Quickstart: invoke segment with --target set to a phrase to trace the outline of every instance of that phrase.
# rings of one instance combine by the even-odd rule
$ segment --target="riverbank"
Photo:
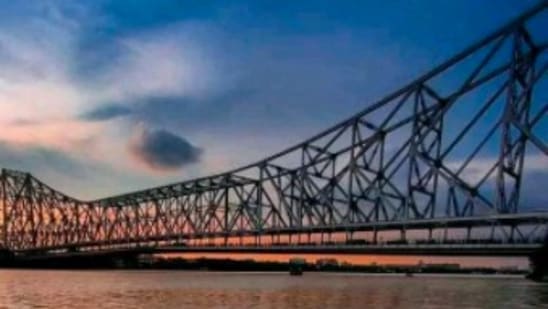
[[[107,270],[124,269],[159,270],[192,270],[226,272],[288,272],[291,266],[290,262],[225,259],[197,258],[198,259],[168,258],[147,255],[134,258],[104,258],[64,260],[56,260],[27,263],[15,261],[2,265],[2,268],[45,269],[103,269]],[[301,266],[304,272],[356,273],[377,274],[468,274],[491,275],[527,275],[528,271],[523,269],[511,268],[462,267],[458,264],[426,264],[420,262],[414,265],[386,265],[380,264],[356,265],[337,261],[333,259],[322,259],[314,263],[304,262]]]
[[[413,265],[385,265],[379,264],[359,265],[355,265],[330,259],[319,260],[314,263],[306,262],[302,265],[303,271],[308,272],[326,272],[349,273],[395,273],[408,274],[412,273],[433,274],[493,274],[526,275],[528,270],[513,268],[466,267],[462,267],[458,264],[428,264],[420,263]],[[146,261],[142,261],[141,266],[144,269],[177,269],[200,270],[223,271],[287,271],[291,263],[274,261],[268,262],[250,260],[216,259],[198,258],[200,259],[164,258],[156,258]]]

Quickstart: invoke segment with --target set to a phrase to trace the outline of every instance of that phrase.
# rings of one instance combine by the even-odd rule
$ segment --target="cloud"
[[[178,25],[173,27],[141,33],[117,41],[122,47],[117,60],[108,63],[110,69],[100,71],[103,75],[96,81],[107,98],[102,102],[114,102],[131,107],[133,120],[155,126],[194,132],[214,128],[233,131],[257,130],[257,134],[266,134],[274,128],[281,129],[291,128],[293,134],[295,123],[305,131],[303,138],[363,108],[368,103],[410,76],[421,62],[418,56],[412,66],[404,65],[402,58],[393,48],[383,46],[370,33],[362,43],[355,32],[341,30],[312,36],[288,35],[250,32],[245,38],[232,34],[230,29],[221,31],[212,26],[202,25],[197,33],[216,38],[217,51],[211,51],[204,39],[188,30],[198,27]],[[207,50],[199,58],[196,51]],[[219,50],[225,51],[222,55],[214,54]],[[333,45],[339,46],[336,50],[331,49]],[[406,66],[410,71],[401,70]]]
[[[97,43],[98,46],[84,53],[84,60],[91,61],[94,65],[89,70],[89,62],[86,66],[85,74],[77,76],[86,87],[88,92],[97,100],[107,102],[136,101],[144,97],[159,96],[182,96],[195,98],[209,95],[218,91],[227,80],[226,76],[221,76],[222,66],[220,58],[212,56],[212,48],[208,47],[207,41],[212,31],[209,26],[191,22],[185,22],[157,29],[147,30],[124,33]]]
[[[159,185],[166,182],[165,174],[152,175],[146,172],[132,169],[128,170],[122,166],[106,164],[102,161],[76,156],[58,149],[44,146],[33,146],[0,141],[0,167],[29,173],[50,186],[78,199],[90,200],[134,190],[145,188],[152,184]],[[172,182],[177,180],[168,178]]]
[[[25,172],[30,172],[32,175],[45,182],[52,187],[77,198],[94,198],[108,194],[114,193],[112,188],[122,176],[119,172],[100,162],[81,158],[51,147],[20,144],[8,142],[0,142],[0,167],[15,170],[19,170]],[[137,176],[133,176],[127,183],[135,182],[139,181]]]
[[[75,47],[82,34],[81,21],[86,19],[87,10],[79,5],[44,3],[37,5],[10,5],[6,18],[0,18],[0,141],[33,148],[55,149],[73,155],[80,150],[74,146],[75,142],[99,135],[103,129],[101,125],[72,120],[73,115],[80,113],[92,103],[91,98],[87,96],[70,74],[73,60],[77,59]]]
[[[29,126],[36,125],[40,123],[38,120],[32,120],[21,118],[17,119],[15,119],[9,123],[7,124],[14,126]]]
[[[202,153],[201,149],[194,146],[184,138],[166,130],[157,130],[145,129],[141,127],[133,137],[130,142],[129,147],[131,154],[142,163],[153,170],[166,171],[171,171],[176,170],[182,167],[199,161]]]
[[[44,147],[19,145],[4,142],[0,142],[0,164],[4,167],[11,169],[17,169],[25,171],[30,171],[34,172],[39,170],[48,174],[62,174],[80,177],[82,176],[82,169],[75,159],[68,155],[62,152]]]
[[[548,183],[548,157],[541,153],[532,153],[525,156],[520,189],[520,211],[529,210],[538,210],[548,203],[548,197],[545,193]],[[488,174],[491,169],[497,162],[498,158],[492,157],[486,157],[484,158],[477,158],[470,162],[466,168],[461,172],[460,177],[469,184],[475,186]],[[495,190],[497,181],[497,170],[494,170],[479,189],[485,194],[489,194],[494,199]],[[458,160],[447,163],[447,167],[453,171],[457,171],[465,161]]]
[[[113,104],[108,105],[104,105],[92,110],[85,113],[80,116],[80,119],[91,121],[104,121],[109,120],[115,118],[126,116],[132,113],[131,109],[123,105]]]
[[[473,184],[477,183],[484,178],[494,165],[498,162],[498,158],[492,157],[487,157],[483,158],[476,158],[468,164],[466,168],[461,173],[461,177],[466,181]],[[525,156],[523,170],[523,174],[534,173],[548,174],[548,157],[542,154],[530,154]],[[448,168],[454,172],[461,168],[465,161],[461,160],[454,160],[456,161],[451,161],[446,164]],[[494,171],[488,179],[495,179],[498,172]]]
[[[83,102],[82,97],[66,73],[70,65],[67,60],[73,57],[73,47],[78,31],[75,27],[71,27],[68,20],[63,22],[49,18],[22,18],[25,22],[25,27],[20,27],[10,24],[0,24],[0,88],[0,123],[8,123],[18,119],[25,119],[31,121],[58,118],[77,110]]]
[[[107,120],[132,114],[142,98],[176,94],[194,98],[206,93],[215,93],[208,85],[210,75],[206,59],[210,58],[194,47],[193,39],[177,41],[178,32],[164,31],[159,33],[131,32],[116,35],[106,34],[108,41],[89,40],[93,33],[104,33],[105,20],[83,3],[81,14],[67,14],[64,4],[52,4],[43,9],[32,5],[22,10],[19,5],[14,5],[11,13],[0,21],[0,140],[0,166],[28,171],[54,186],[83,197],[96,197],[174,180],[175,174],[152,174],[147,170],[135,169],[134,160],[128,160],[127,145],[119,140],[127,140],[132,134],[132,124],[128,122],[112,122]],[[158,154],[153,151],[162,145],[157,143],[167,138],[165,133],[141,135],[141,143],[136,143],[136,150],[142,150],[140,162],[157,169],[172,169],[198,160],[201,152],[183,139],[166,146],[167,152]],[[77,70],[81,66],[95,68],[87,75]],[[198,165],[184,170],[186,175],[191,175]],[[113,46],[111,53],[104,53],[106,46]],[[90,53],[84,56],[82,43]],[[172,154],[178,151],[184,155]]]

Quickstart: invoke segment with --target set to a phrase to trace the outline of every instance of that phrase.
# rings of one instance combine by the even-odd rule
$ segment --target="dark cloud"
[[[4,142],[0,142],[0,166],[4,168],[13,169],[32,172],[45,170],[56,173],[74,176],[82,176],[83,169],[79,163],[73,158],[62,152],[42,147],[34,146],[24,146],[14,145]]]
[[[174,170],[186,165],[193,163],[198,162],[201,156],[202,150],[194,146],[184,138],[177,135],[166,130],[154,130],[144,129],[137,133],[131,141],[129,147],[132,154],[140,161],[146,164],[148,167],[159,170]]]
[[[161,184],[166,181],[165,176],[159,174],[157,179],[148,173],[140,173],[136,171],[124,171],[100,162],[68,154],[60,150],[38,146],[22,145],[0,141],[0,167],[13,170],[17,170],[30,173],[53,188],[58,189],[64,193],[79,199],[90,200],[134,190]]]
[[[115,118],[126,116],[132,113],[131,109],[123,105],[117,104],[110,104],[108,105],[104,105],[80,115],[80,119],[91,121],[104,121],[109,120]]]
[[[10,121],[10,125],[15,126],[28,126],[40,124],[40,121],[36,120],[25,119],[23,118],[18,118],[11,122]]]
[[[202,130],[209,127],[222,125],[225,130],[228,125],[235,124],[237,119],[237,125],[241,125],[241,122],[247,120],[240,118],[236,111],[240,101],[245,101],[251,95],[251,91],[247,89],[239,89],[232,91],[228,91],[220,95],[199,99],[186,97],[179,95],[160,95],[143,97],[135,99],[117,102],[117,103],[105,105],[80,116],[78,118],[90,121],[101,121],[124,116],[131,115],[131,120],[135,123],[144,123],[150,126],[155,127],[159,126],[166,127],[172,130]]]
[[[134,104],[134,108],[133,115],[136,121],[150,124],[154,126],[162,125],[183,130],[199,130],[209,126],[215,126],[222,123],[225,127],[234,115],[232,113],[239,100],[244,100],[248,97],[248,93],[244,90],[239,89],[236,91],[228,92],[221,95],[203,99],[193,99],[181,96],[159,96],[143,98]]]

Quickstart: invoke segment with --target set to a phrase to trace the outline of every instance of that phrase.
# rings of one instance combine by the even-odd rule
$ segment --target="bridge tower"
[[[528,278],[537,281],[544,281],[548,280],[548,232],[546,237],[544,246],[540,249],[534,252],[529,256],[530,266],[531,271],[528,276]]]
[[[0,174],[0,250],[1,250],[7,246],[6,238],[7,236],[6,209],[4,199],[4,172],[3,168]]]

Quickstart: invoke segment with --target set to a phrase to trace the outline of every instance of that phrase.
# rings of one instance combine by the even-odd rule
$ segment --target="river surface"
[[[47,271],[25,270],[0,270],[0,308],[218,308],[430,308],[548,308],[548,285],[531,282],[518,277],[428,276],[416,276],[412,277],[384,275],[305,273],[302,277],[292,277],[285,273],[226,273],[170,271]]]

